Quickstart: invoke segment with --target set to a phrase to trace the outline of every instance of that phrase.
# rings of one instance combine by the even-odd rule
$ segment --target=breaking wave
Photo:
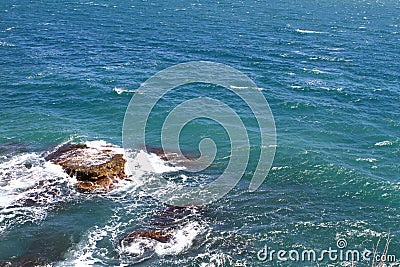
[[[0,164],[0,233],[17,224],[23,224],[27,222],[38,222],[45,219],[48,211],[58,203],[62,203],[70,201],[76,197],[77,193],[73,186],[75,182],[74,179],[69,177],[59,166],[46,161],[42,156],[36,153],[24,153],[26,154],[16,155]]]
[[[28,222],[39,224],[44,221],[55,208],[63,208],[63,204],[89,200],[110,202],[114,206],[112,215],[105,221],[97,223],[81,235],[79,243],[74,244],[65,251],[63,260],[53,263],[52,266],[98,266],[121,265],[144,261],[150,258],[161,257],[183,253],[191,248],[195,240],[207,227],[207,222],[203,220],[196,209],[167,210],[140,190],[140,186],[135,181],[133,175],[139,175],[148,174],[149,170],[144,166],[129,174],[127,178],[119,182],[114,189],[107,193],[97,194],[89,194],[78,191],[75,187],[76,179],[66,174],[60,166],[45,160],[45,156],[51,152],[43,153],[24,153],[4,158],[0,164],[0,235],[12,231],[13,227],[23,225]],[[151,162],[154,175],[160,175],[164,173],[175,173],[180,177],[187,177],[179,172],[182,168],[173,163],[167,163],[159,155],[152,153],[148,154],[143,151],[136,151],[134,159],[139,165],[144,156]],[[143,237],[137,237],[127,242],[123,239],[134,230],[143,232],[152,231],[159,228],[168,232],[171,238],[166,242],[161,242],[154,239]],[[119,153],[124,153],[123,149],[102,141],[85,142],[90,154],[91,149],[99,150],[106,149],[112,149]],[[159,215],[154,215],[154,209],[158,210]]]

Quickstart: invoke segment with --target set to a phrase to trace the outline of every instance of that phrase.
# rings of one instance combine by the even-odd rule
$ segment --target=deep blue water
[[[319,251],[335,246],[338,239],[345,238],[350,249],[371,249],[381,236],[389,232],[392,237],[389,252],[400,258],[400,136],[400,45],[400,3],[396,1],[232,1],[63,1],[1,1],[0,6],[0,175],[1,196],[0,229],[0,262],[9,261],[17,266],[28,259],[41,259],[53,266],[125,266],[137,264],[141,266],[234,266],[237,262],[249,266],[316,266],[316,263],[260,262],[256,253],[266,245],[276,249],[314,249]],[[43,202],[38,206],[22,206],[6,202],[10,195],[20,200],[25,198],[23,187],[33,190],[38,175],[50,179],[56,174],[44,162],[41,154],[68,140],[79,142],[102,140],[121,146],[122,124],[126,108],[136,89],[152,75],[175,64],[197,60],[219,62],[238,69],[253,79],[268,101],[275,118],[277,137],[277,148],[273,167],[263,185],[253,194],[246,190],[256,163],[259,138],[254,122],[247,120],[252,150],[249,167],[239,185],[225,197],[211,204],[199,215],[187,217],[189,230],[196,232],[193,242],[178,253],[157,253],[139,259],[120,251],[119,240],[134,229],[146,229],[148,222],[163,210],[163,204],[131,187],[106,195],[78,193],[68,184],[56,184],[56,197],[33,191]],[[232,105],[242,114],[248,112],[233,95],[221,88],[195,84],[179,88],[166,97],[152,116],[150,144],[158,146],[157,127],[161,125],[166,112],[176,104],[192,97],[211,96]],[[206,136],[213,136],[221,146],[220,159],[209,172],[214,175],[224,169],[227,137],[219,126],[198,120],[182,131],[183,147],[196,151],[199,140]],[[364,261],[359,266],[371,266]]]

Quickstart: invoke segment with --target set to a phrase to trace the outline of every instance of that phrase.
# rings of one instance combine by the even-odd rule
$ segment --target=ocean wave
[[[336,87],[338,88],[331,87],[321,86],[320,88],[325,90],[328,91],[333,91],[342,92],[343,90],[343,88],[341,87]]]
[[[70,186],[74,184],[76,180],[65,173],[61,166],[57,165],[45,160],[45,156],[52,152],[46,152],[41,154],[37,153],[24,153],[12,156],[4,156],[0,165],[0,208],[5,209],[19,202],[27,201],[26,198],[32,195],[39,195],[65,182]],[[135,175],[139,176],[150,171],[159,174],[169,172],[174,172],[185,169],[183,167],[179,167],[165,161],[158,155],[140,150],[135,152],[135,156],[133,158],[134,164],[139,165],[140,169],[136,169]],[[112,151],[118,154],[125,154],[124,149],[102,140],[96,141],[87,141],[84,143],[88,149],[84,151],[90,159],[91,150],[94,153],[98,151]],[[54,150],[55,151],[60,147],[71,141],[71,139],[57,146]],[[39,198],[34,202],[45,202],[45,199]],[[126,172],[130,177],[130,172],[126,165]],[[150,162],[152,166],[147,166],[144,162]],[[55,199],[47,199],[49,203]],[[98,164],[103,162],[94,162]]]
[[[101,219],[89,229],[85,229],[79,240],[64,250],[62,259],[51,263],[52,266],[127,266],[147,260],[152,261],[169,256],[174,256],[184,254],[189,250],[197,247],[197,242],[211,242],[202,238],[203,234],[210,230],[209,223],[200,208],[181,208],[170,207],[165,210],[160,209],[154,216],[154,203],[148,194],[139,190],[139,186],[134,180],[134,175],[141,175],[151,170],[157,175],[166,173],[172,174],[182,169],[179,165],[172,162],[168,162],[161,156],[155,153],[148,153],[141,150],[135,152],[133,159],[142,166],[125,179],[120,181],[114,189],[105,194],[83,194],[75,189],[76,179],[68,176],[61,167],[45,160],[45,156],[52,152],[40,153],[28,153],[16,155],[1,163],[0,168],[1,179],[0,184],[1,201],[0,220],[0,234],[13,226],[31,222],[40,223],[47,218],[49,213],[53,208],[72,201],[85,200],[85,203],[96,197],[96,202],[103,201],[113,203],[112,215]],[[138,233],[147,233],[158,229],[168,232],[170,238],[166,243],[150,238],[145,235],[135,237],[127,242],[121,241],[131,232],[139,229]],[[194,260],[203,266],[208,263],[212,264],[221,261],[228,263],[233,261],[228,255],[213,254],[198,256]],[[125,152],[122,148],[100,140],[83,142],[90,149],[107,150],[111,149],[121,153]],[[148,170],[142,161],[145,157],[153,166]],[[185,179],[193,179],[191,175],[185,176],[178,172],[176,176]],[[62,143],[53,150],[55,150],[66,143]],[[72,137],[68,142],[74,142]]]
[[[46,161],[41,155],[34,153],[24,153],[26,154],[16,155],[7,161],[0,163],[0,233],[16,225],[28,222],[38,222],[44,220],[47,216],[48,210],[58,203],[71,201],[77,193],[74,189],[73,184],[75,183],[74,179],[69,177],[59,166]]]
[[[376,158],[357,158],[356,161],[364,161],[372,163],[378,161]]]
[[[316,31],[312,30],[296,29],[296,32],[304,34],[322,34],[327,32]]]
[[[140,202],[150,198],[146,193],[138,190],[138,186],[133,179],[133,175],[141,175],[151,170],[156,174],[175,172],[181,168],[164,161],[161,156],[154,153],[147,153],[141,150],[136,152],[134,159],[139,164],[143,164],[142,160],[150,161],[152,168],[143,167],[135,170],[136,172],[117,184],[115,188],[106,194],[86,194],[76,190],[75,185],[78,180],[66,174],[62,167],[45,160],[46,155],[50,155],[51,151],[42,153],[24,153],[6,157],[0,165],[0,234],[6,231],[10,231],[14,226],[19,226],[28,222],[40,223],[48,217],[48,213],[54,208],[73,201],[83,200],[87,201],[94,197],[101,199],[108,199],[118,206],[114,214],[105,225],[95,225],[82,237],[79,243],[68,250],[65,255],[65,260],[53,264],[57,266],[89,266],[108,265],[116,260],[114,254],[116,249],[123,257],[128,257],[127,262],[132,262],[135,247],[145,244],[153,254],[161,256],[179,254],[191,247],[194,240],[202,230],[204,226],[200,220],[189,220],[190,216],[174,223],[178,223],[170,230],[172,237],[169,243],[161,243],[151,239],[142,238],[127,244],[120,243],[120,239],[127,234],[127,229],[137,224],[137,208]],[[117,153],[124,153],[124,149],[101,140],[83,142],[88,147],[87,153],[93,150],[113,150]],[[54,151],[67,143],[74,142],[74,138],[57,146]],[[104,240],[111,240],[111,244],[104,246]],[[134,256],[143,258],[144,254]],[[129,216],[132,219],[126,220]]]
[[[69,176],[60,166],[44,159],[50,152],[43,153],[23,153],[15,155],[5,156],[0,165],[0,233],[5,231],[16,225],[20,225],[29,222],[39,222],[46,219],[48,211],[60,204],[77,200],[83,195],[75,189],[75,185],[77,182],[76,178]],[[123,153],[123,149],[119,147],[109,144],[104,141],[92,141],[84,143],[88,146],[88,153],[90,153],[90,149],[97,150],[114,150],[119,153]],[[73,138],[55,147],[54,152],[63,145],[72,141]],[[89,196],[85,194],[86,200]]]
[[[303,90],[305,89],[301,86],[297,85],[291,85],[289,86],[293,89]]]
[[[272,170],[280,170],[289,168],[289,166],[275,166],[270,169]]]
[[[230,88],[230,89],[234,90],[247,89],[262,91],[264,89],[259,87],[255,87],[239,86],[235,86],[231,85]]]
[[[342,57],[334,57],[318,56],[313,56],[308,59],[313,60],[327,61],[332,62],[352,62],[352,60],[350,59],[346,59]]]
[[[392,145],[392,142],[387,140],[383,141],[375,143],[375,146],[388,146]]]
[[[96,225],[90,229],[82,236],[80,241],[70,249],[65,255],[65,259],[54,264],[56,266],[109,266],[118,263],[119,266],[128,266],[148,260],[153,257],[162,257],[176,255],[183,253],[192,247],[195,239],[203,232],[207,225],[206,221],[196,218],[196,211],[187,209],[181,220],[176,220],[175,213],[170,213],[172,225],[168,225],[165,230],[169,231],[171,237],[168,242],[161,242],[151,238],[141,237],[131,238],[127,241],[124,237],[129,233],[129,228],[142,224],[146,227],[144,222],[155,220],[150,218],[155,216],[151,210],[146,212],[144,208],[139,208],[144,205],[138,194],[127,196],[124,200],[118,199],[121,205],[115,209],[114,213],[105,225]],[[159,219],[165,220],[168,215],[164,212],[159,213]],[[118,257],[114,256],[116,251]]]
[[[129,244],[122,243],[120,249],[120,253],[128,254],[132,256],[139,257],[150,253],[152,254],[154,253],[159,256],[174,255],[181,253],[191,247],[194,240],[201,232],[204,227],[199,222],[193,221],[179,227],[171,232],[172,237],[168,243],[160,242],[156,240],[143,237],[138,237],[134,240],[128,243]]]
[[[319,74],[331,74],[327,72],[319,69],[314,68],[312,69],[303,68],[303,71],[308,73]]]
[[[15,47],[15,45],[14,44],[2,41],[0,41],[0,46],[9,47]]]
[[[232,256],[222,253],[203,253],[196,256],[193,261],[196,263],[196,266],[205,267],[213,266],[213,267],[234,266],[247,266],[245,262],[237,262],[239,261],[233,259]]]
[[[105,262],[100,257],[96,257],[96,253],[100,249],[97,247],[97,243],[105,238],[108,234],[106,230],[96,226],[82,237],[81,241],[75,246],[67,252],[65,256],[65,260],[54,264],[54,266],[80,266],[84,267],[89,266],[98,266],[99,264],[102,266],[106,266]]]
[[[122,87],[113,87],[115,88],[111,89],[119,95],[123,94],[127,94],[136,93],[136,90],[129,90]]]

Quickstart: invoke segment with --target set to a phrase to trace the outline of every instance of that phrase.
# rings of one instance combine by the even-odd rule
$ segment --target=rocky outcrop
[[[193,151],[183,150],[181,150],[179,154],[178,151],[172,150],[165,150],[164,148],[156,146],[149,145],[145,145],[145,150],[149,153],[155,154],[156,155],[162,159],[162,160],[170,162],[171,161],[176,163],[180,163],[185,162],[196,160],[200,157],[200,154]],[[180,154],[182,153],[183,155]]]
[[[173,235],[172,234],[172,233],[155,230],[157,231],[141,232],[133,232],[124,238],[123,241],[129,243],[133,241],[137,238],[141,237],[142,238],[147,238],[155,240],[162,243],[168,243],[171,239]]]
[[[76,144],[73,145],[69,144],[62,146],[45,158],[47,160],[59,165],[72,177],[76,177],[78,181],[76,187],[84,191],[105,190],[111,189],[115,183],[126,177],[125,168],[126,161],[124,158],[122,149],[116,147],[111,145],[105,144],[95,146]]]
[[[147,221],[148,225],[142,225],[147,226],[147,230],[136,230],[132,232],[119,241],[123,247],[124,246],[137,242],[141,239],[146,239],[153,240],[157,241],[161,243],[168,243],[174,240],[176,233],[176,229],[179,229],[182,225],[182,223],[186,223],[192,220],[194,221],[199,219],[199,216],[203,215],[206,208],[198,206],[188,207],[168,206],[158,214],[149,220]]]
[[[6,261],[0,260],[0,267],[11,267],[15,266],[22,267],[43,266],[48,266],[49,262],[40,258],[32,256],[23,256],[21,257],[12,259],[14,260]]]

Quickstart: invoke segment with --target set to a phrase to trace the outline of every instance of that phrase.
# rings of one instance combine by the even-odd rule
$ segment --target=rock
[[[163,149],[164,148],[154,146],[146,145],[145,149],[146,149],[147,152],[155,154],[161,158],[162,160],[167,161],[168,161],[167,155],[166,154]]]
[[[58,163],[58,164],[62,166],[70,176],[76,176],[77,180],[84,181],[91,181],[100,179],[106,177],[112,178],[116,177],[121,179],[125,178],[124,168],[125,164],[125,160],[122,155],[117,154],[107,157],[109,155],[101,155],[105,157],[100,160],[105,162],[95,162],[99,159],[87,158],[85,159],[72,157],[67,159],[68,160]]]
[[[152,239],[162,243],[168,243],[171,239],[174,236],[170,233],[161,231],[152,231],[150,232],[134,232],[130,234],[123,239],[123,241],[130,243],[131,242],[137,238],[139,238],[139,237]]]
[[[22,267],[33,267],[48,266],[49,263],[39,258],[38,259],[34,258],[28,258],[24,259],[19,259],[11,261],[0,261],[0,267],[11,267],[15,266]]]
[[[111,189],[113,183],[111,179],[107,177],[105,177],[103,178],[98,179],[95,181],[82,181],[77,183],[76,186],[79,189],[86,191],[92,191],[102,189],[108,190]]]
[[[61,166],[71,177],[75,177],[79,182],[75,185],[80,189],[85,191],[104,190],[108,190],[112,188],[113,184],[126,177],[125,170],[125,165],[126,161],[124,158],[122,149],[104,143],[96,146],[80,145],[64,145],[46,157],[45,159]]]
[[[149,153],[155,154],[156,155],[164,161],[173,163],[178,164],[183,163],[187,163],[191,161],[197,160],[200,156],[200,154],[190,151],[181,151],[179,154],[177,151],[171,150],[165,150],[161,147],[154,146],[150,145],[145,145],[145,150]],[[183,153],[183,155],[180,154]]]
[[[162,211],[153,218],[147,221],[149,225],[148,224],[146,230],[136,230],[132,232],[121,240],[120,239],[120,243],[125,245],[138,241],[137,238],[145,238],[155,240],[162,243],[167,243],[174,239],[174,235],[176,235],[176,229],[178,229],[182,226],[182,222],[186,222],[190,220],[196,220],[196,217],[201,216],[201,214],[205,212],[205,208],[200,206],[186,207],[172,206],[168,206]],[[142,225],[145,227],[147,225]]]

